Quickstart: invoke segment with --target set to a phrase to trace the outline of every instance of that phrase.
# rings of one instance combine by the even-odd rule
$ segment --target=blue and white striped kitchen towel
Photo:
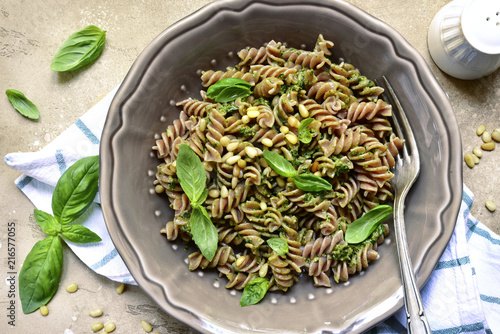
[[[474,195],[464,186],[462,203],[455,230],[450,242],[430,278],[422,290],[422,295],[430,325],[434,334],[469,333],[500,333],[500,237],[470,215]],[[17,185],[33,203],[36,208],[51,212],[51,201],[53,189],[62,173],[73,163],[80,158],[98,154],[101,134],[109,106],[116,91],[115,89],[80,118],[52,142],[38,152],[20,153],[12,153],[5,156],[4,161],[10,167],[23,174],[14,181]],[[101,236],[102,241],[95,244],[75,244],[67,242],[70,248],[85,264],[96,272],[115,281],[136,284],[113,245],[106,228],[97,196],[95,202],[82,219],[83,224]],[[371,329],[368,333],[400,333],[406,329],[400,324],[405,324],[404,310],[400,310],[393,317]]]

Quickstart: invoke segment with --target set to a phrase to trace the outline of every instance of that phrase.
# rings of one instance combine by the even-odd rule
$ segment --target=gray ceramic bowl
[[[219,282],[216,272],[189,272],[185,260],[187,256],[182,244],[171,243],[159,232],[172,215],[166,200],[153,192],[152,183],[158,160],[151,150],[157,136],[178,116],[179,110],[172,104],[189,96],[198,97],[201,86],[197,71],[201,69],[222,69],[237,62],[234,53],[247,46],[259,46],[271,40],[287,42],[289,46],[312,48],[319,33],[335,43],[333,58],[341,57],[358,67],[363,74],[375,80],[386,74],[399,95],[415,133],[422,157],[421,175],[408,197],[406,207],[406,223],[410,249],[419,287],[425,283],[445,248],[453,231],[462,193],[461,147],[458,127],[449,101],[421,56],[392,28],[353,6],[340,1],[295,1],[260,0],[256,1],[223,1],[212,3],[168,28],[148,46],[133,65],[116,95],[110,108],[102,139],[100,192],[103,211],[110,234],[120,254],[140,286],[165,311],[201,332],[228,333],[317,333],[362,332],[389,316],[403,305],[401,284],[395,241],[380,247],[380,258],[361,275],[356,275],[346,284],[335,285],[331,289],[315,288],[306,276],[286,294],[272,293],[256,306],[239,308],[240,292],[225,290],[225,278]]]

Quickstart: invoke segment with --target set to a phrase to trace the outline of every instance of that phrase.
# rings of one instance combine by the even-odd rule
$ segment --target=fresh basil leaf
[[[188,197],[192,206],[202,203],[201,200],[206,189],[206,171],[200,159],[187,144],[183,143],[179,149],[176,165],[177,169],[177,174],[181,187]]]
[[[11,89],[7,89],[6,92],[8,99],[15,109],[22,115],[28,118],[35,120],[39,119],[39,111],[35,104],[34,104],[21,92],[17,90]]]
[[[354,244],[362,242],[368,238],[377,228],[385,219],[391,215],[393,210],[391,206],[387,205],[378,205],[350,224],[348,226],[346,230],[345,237],[345,241],[350,244]]]
[[[98,189],[99,169],[99,156],[91,156],[79,160],[69,167],[57,182],[52,199],[52,208],[54,216],[60,223],[64,225],[70,223],[80,216],[88,207],[92,202],[96,195]]]
[[[193,239],[195,243],[198,247],[205,258],[212,262],[218,247],[218,234],[217,230],[211,221],[207,211],[203,206],[198,205],[193,207],[189,222]]]
[[[69,37],[62,45],[54,57],[51,64],[51,69],[55,71],[63,72],[77,69],[92,62],[98,58],[102,52],[105,44],[106,32],[93,25],[89,25],[83,29],[76,32]]]
[[[61,231],[61,226],[62,226],[52,215],[41,210],[35,209],[34,210],[34,215],[36,220],[42,229],[44,233],[48,234],[49,235],[57,236]]]
[[[301,174],[293,177],[293,180],[297,188],[298,188],[304,191],[311,192],[317,192],[327,190],[332,190],[332,185],[328,181],[322,178],[312,174]]]
[[[265,278],[257,277],[248,282],[244,288],[240,302],[240,306],[242,307],[256,304],[264,298],[270,286],[270,282]]]
[[[19,294],[21,301],[23,312],[26,314],[31,313],[40,307],[48,303],[58,289],[62,269],[63,253],[61,241],[58,236],[49,236],[35,244],[25,260],[19,275]]]
[[[267,240],[267,244],[279,255],[284,256],[288,253],[288,244],[286,240],[282,238],[271,238]]]
[[[235,100],[239,98],[245,97],[251,94],[251,84],[246,81],[242,79],[236,78],[224,78],[212,85],[207,89],[207,97],[221,103],[229,102]]]
[[[311,142],[312,138],[311,130],[308,129],[309,125],[316,119],[313,118],[307,118],[303,120],[302,120],[299,126],[298,131],[298,139],[303,143],[307,144]]]
[[[68,240],[75,243],[93,243],[98,242],[102,240],[98,235],[86,227],[78,224],[72,225],[62,225],[62,236]]]
[[[297,171],[294,169],[293,165],[282,156],[275,152],[267,150],[263,150],[263,156],[266,161],[271,167],[275,172],[282,176],[287,177],[292,177],[297,175]]]

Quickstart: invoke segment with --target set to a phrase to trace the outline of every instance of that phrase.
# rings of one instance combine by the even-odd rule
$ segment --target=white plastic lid
[[[500,0],[470,0],[464,7],[461,17],[461,26],[466,39],[472,46],[483,53],[492,54],[500,54]]]

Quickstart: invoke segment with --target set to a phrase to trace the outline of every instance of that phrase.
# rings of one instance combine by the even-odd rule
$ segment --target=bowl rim
[[[159,305],[169,314],[188,325],[193,327],[193,319],[201,319],[195,314],[187,314],[168,301],[146,289],[145,286],[158,284],[144,276],[143,267],[137,262],[139,258],[130,242],[120,230],[116,212],[113,206],[113,188],[110,182],[114,164],[111,140],[120,129],[123,122],[113,122],[112,118],[120,113],[123,106],[133,95],[155,57],[165,45],[183,33],[192,29],[202,22],[209,21],[212,13],[223,10],[235,11],[244,9],[255,4],[274,6],[299,5],[325,7],[350,13],[350,19],[358,23],[365,22],[364,26],[377,27],[380,33],[390,40],[397,56],[411,62],[414,66],[423,88],[435,105],[440,105],[440,114],[443,119],[449,119],[447,128],[450,141],[455,140],[454,152],[450,152],[448,164],[453,165],[457,172],[450,174],[450,190],[453,185],[459,187],[451,193],[461,194],[463,178],[461,164],[461,145],[460,134],[453,110],[446,94],[435,78],[429,66],[420,54],[402,35],[389,25],[354,5],[338,0],[331,1],[313,0],[288,1],[284,0],[219,0],[208,4],[171,25],[156,37],[141,53],[133,64],[119,88],[110,106],[103,132],[100,148],[100,164],[101,168],[100,179],[100,193],[103,213],[110,236],[118,252],[139,286]],[[434,268],[445,249],[438,253],[428,254],[432,266],[418,267],[417,285],[421,288],[429,278]],[[386,304],[388,317],[403,306],[401,286],[394,295],[390,304]],[[380,317],[376,319],[363,319],[350,329],[356,332],[361,329],[365,330],[385,319]],[[447,209],[458,216],[461,200],[459,196],[450,199]],[[216,331],[228,332],[216,326],[199,327],[195,329],[208,333]],[[440,237],[448,243],[455,228],[444,231]],[[110,154],[101,154],[109,148]]]

